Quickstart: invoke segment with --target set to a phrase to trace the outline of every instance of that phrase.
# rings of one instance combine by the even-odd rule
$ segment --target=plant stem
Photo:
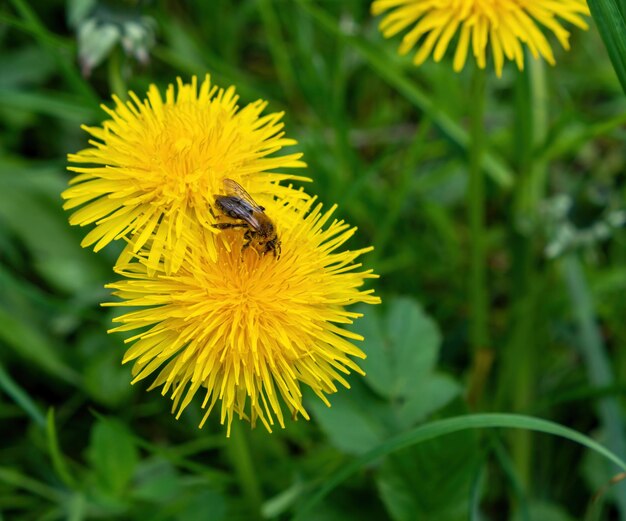
[[[535,212],[537,204],[532,187],[534,164],[533,152],[537,134],[534,106],[536,92],[533,88],[531,76],[536,73],[529,64],[526,71],[518,73],[515,92],[515,150],[518,175],[516,182],[509,219],[512,253],[512,277],[513,281],[511,314],[510,339],[506,346],[503,375],[500,388],[507,389],[506,406],[517,412],[528,410],[534,397],[534,383],[536,367],[536,349],[539,339],[536,333],[536,275],[533,242],[533,231]],[[528,496],[532,463],[532,434],[527,431],[518,431],[511,434],[511,453],[520,484]],[[522,510],[528,507],[523,499],[514,498],[515,507]]]
[[[254,467],[250,451],[248,436],[241,426],[241,422],[236,419],[232,422],[230,439],[227,445],[228,453],[238,478],[243,494],[254,517],[250,519],[261,519],[261,509],[263,501],[262,492]]]
[[[485,179],[482,163],[485,144],[484,115],[486,75],[484,71],[476,67],[472,81],[470,120],[469,179],[468,219],[470,228],[470,269],[469,292],[470,314],[470,343],[473,359],[468,391],[470,403],[476,403],[480,400],[485,382],[491,366],[492,354],[489,348],[488,317],[488,301],[485,240],[486,236],[485,215]]]
[[[499,397],[499,407],[511,407],[515,412],[528,411],[535,401],[536,375],[538,371],[539,353],[542,348],[543,328],[538,310],[542,281],[537,265],[535,234],[538,221],[537,210],[544,196],[547,170],[545,159],[536,157],[536,148],[545,142],[547,131],[547,91],[543,64],[539,60],[526,60],[525,72],[518,73],[515,94],[515,131],[514,148],[518,173],[509,216],[509,229],[512,252],[512,279],[514,283],[511,294],[510,335],[503,357],[500,383],[499,388],[506,394]],[[530,495],[532,486],[533,446],[533,434],[526,431],[519,431],[511,434],[511,452],[520,484]],[[524,500],[512,498],[519,512],[528,508]]]

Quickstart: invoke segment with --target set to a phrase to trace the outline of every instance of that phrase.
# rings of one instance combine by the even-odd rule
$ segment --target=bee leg
[[[243,262],[244,251],[250,246],[252,239],[251,231],[248,229],[244,234],[244,244],[242,245],[240,257],[242,262]]]
[[[248,229],[244,234],[244,239],[245,241],[242,247],[242,251],[249,247],[252,240],[252,235],[250,230]]]
[[[213,219],[217,224],[220,219],[221,215],[217,214],[214,210],[213,206],[209,205],[208,208],[209,212]],[[216,225],[211,225],[214,226]]]

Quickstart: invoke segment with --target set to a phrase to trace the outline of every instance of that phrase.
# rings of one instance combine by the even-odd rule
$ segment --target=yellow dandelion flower
[[[463,70],[470,49],[480,68],[486,68],[486,45],[490,44],[497,75],[501,75],[504,59],[515,61],[519,69],[523,70],[523,45],[527,46],[535,58],[541,56],[553,66],[555,61],[551,46],[544,32],[551,32],[565,49],[569,49],[569,32],[562,26],[562,20],[585,30],[589,27],[583,17],[591,15],[585,0],[375,0],[372,5],[372,14],[377,15],[390,11],[379,24],[385,38],[391,37],[407,29],[399,49],[400,54],[406,54],[416,46],[417,50],[413,62],[420,66],[432,54],[435,61],[441,61],[455,34],[459,32],[453,63],[454,71]]]
[[[205,412],[200,428],[219,401],[221,424],[227,423],[228,433],[234,415],[249,420],[253,427],[259,419],[270,432],[276,421],[284,428],[283,403],[293,417],[310,418],[302,403],[302,385],[308,386],[328,405],[326,394],[336,392],[336,383],[349,387],[344,376],[352,371],[364,374],[351,357],[364,358],[365,354],[351,342],[363,338],[340,327],[361,315],[344,308],[357,302],[380,303],[372,290],[361,289],[365,279],[376,277],[371,270],[363,271],[355,259],[372,248],[349,251],[337,251],[356,230],[342,221],[334,220],[328,224],[335,207],[325,212],[312,199],[288,202],[261,198],[260,202],[276,227],[281,245],[281,255],[260,254],[253,248],[244,248],[244,231],[240,229],[222,230],[220,240],[204,229],[196,237],[196,245],[178,271],[168,275],[162,267],[151,266],[144,250],[116,271],[125,278],[109,286],[122,301],[106,305],[141,307],[114,320],[120,324],[110,331],[140,331],[125,342],[131,343],[123,362],[133,361],[133,383],[157,373],[150,389],[161,387],[162,395],[170,393],[177,419],[199,390]],[[213,260],[208,254],[210,242],[216,242],[217,259]]]
[[[208,75],[200,86],[194,77],[189,85],[178,79],[178,89],[170,84],[163,98],[155,85],[150,86],[146,99],[142,101],[131,91],[130,101],[124,102],[114,96],[115,108],[102,107],[111,118],[98,127],[82,127],[92,136],[91,147],[68,156],[71,171],[77,174],[62,195],[66,201],[63,208],[75,210],[69,221],[75,225],[95,225],[82,242],[83,247],[93,246],[96,252],[113,240],[130,236],[136,253],[150,240],[152,263],[165,258],[167,272],[176,271],[182,263],[198,227],[210,230],[213,220],[208,210],[225,177],[244,183],[254,192],[270,192],[284,197],[297,191],[276,184],[285,179],[308,179],[274,172],[278,169],[304,167],[300,153],[277,156],[279,149],[297,142],[284,136],[282,113],[262,114],[268,103],[259,100],[239,109],[234,88],[222,89],[212,85]],[[217,255],[213,244],[209,243],[209,254],[215,259]]]

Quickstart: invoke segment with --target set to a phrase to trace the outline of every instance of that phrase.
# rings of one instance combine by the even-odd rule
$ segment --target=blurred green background
[[[416,68],[395,53],[399,40],[384,41],[365,1],[240,0],[125,2],[90,0],[9,0],[0,11],[0,520],[125,519],[177,520],[290,519],[324,482],[359,455],[424,422],[471,412],[516,412],[545,418],[587,434],[626,457],[623,418],[626,365],[626,204],[626,100],[594,25],[587,33],[572,29],[572,49],[568,54],[555,45],[556,68],[528,59],[524,75],[508,63],[500,80],[488,71],[485,117],[486,228],[488,343],[476,352],[470,346],[468,187],[469,112],[478,101],[470,96],[472,66],[456,75],[448,61]],[[363,262],[382,276],[373,284],[384,305],[368,309],[353,329],[365,335],[367,378],[351,378],[352,389],[331,396],[332,409],[308,397],[313,420],[293,422],[271,434],[242,423],[228,440],[216,414],[198,431],[199,407],[189,407],[178,422],[169,413],[169,400],[130,383],[130,367],[121,367],[123,336],[106,334],[116,311],[98,305],[111,297],[102,285],[113,280],[114,245],[97,255],[78,246],[84,231],[70,228],[59,194],[67,184],[66,154],[86,147],[87,135],[79,127],[106,119],[98,104],[130,89],[142,97],[151,82],[162,88],[176,79],[208,73],[219,86],[235,85],[243,103],[266,98],[270,111],[284,110],[288,135],[298,140],[314,182],[305,187],[327,205],[339,203],[338,216],[360,227],[349,247],[376,246]],[[607,486],[617,471],[577,444],[526,430],[468,431],[432,440],[361,465],[354,475],[300,518],[310,520],[501,520],[626,519],[626,486]]]

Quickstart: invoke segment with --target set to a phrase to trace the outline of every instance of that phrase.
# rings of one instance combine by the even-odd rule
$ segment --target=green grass
[[[626,519],[626,483],[609,481],[624,470],[624,379],[626,368],[626,235],[620,217],[626,209],[626,111],[623,1],[588,1],[597,23],[587,33],[572,28],[570,53],[555,46],[555,68],[527,57],[525,75],[508,63],[500,80],[491,71],[477,79],[470,64],[457,75],[448,60],[416,67],[395,53],[399,40],[384,41],[365,1],[262,0],[143,3],[129,10],[154,19],[156,42],[145,66],[127,57],[119,47],[84,77],[77,61],[77,38],[66,19],[82,2],[12,0],[0,6],[0,490],[0,520],[114,519],[127,520],[334,519],[538,520]],[[162,88],[176,79],[208,73],[219,86],[235,85],[243,103],[266,98],[271,111],[285,111],[287,135],[297,139],[313,181],[306,189],[327,205],[339,204],[337,215],[360,228],[348,247],[376,247],[363,261],[382,276],[372,284],[384,305],[366,310],[353,329],[364,336],[366,377],[350,377],[351,388],[331,396],[332,409],[304,393],[311,421],[290,421],[272,434],[235,424],[229,440],[215,413],[201,431],[199,407],[190,406],[178,421],[169,413],[170,401],[141,382],[131,387],[130,367],[120,366],[125,348],[122,335],[106,335],[116,312],[99,305],[110,298],[103,286],[114,279],[111,269],[118,251],[114,245],[97,254],[79,247],[84,230],[70,228],[59,196],[70,178],[64,157],[88,145],[80,124],[97,125],[105,116],[98,105],[131,88],[141,97],[152,82]]]

